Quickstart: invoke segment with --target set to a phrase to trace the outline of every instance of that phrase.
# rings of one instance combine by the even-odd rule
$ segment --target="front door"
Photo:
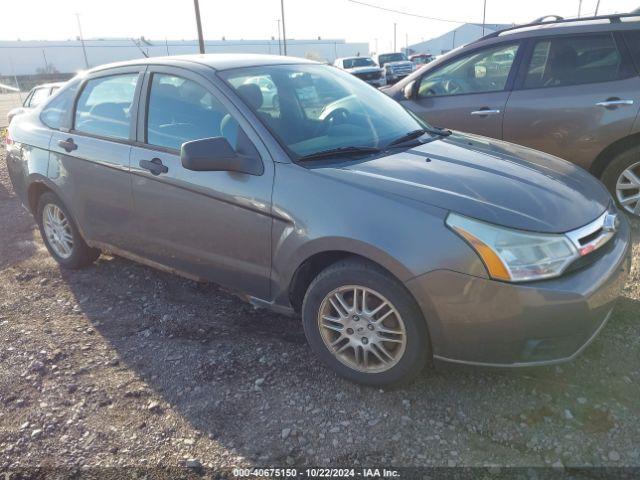
[[[136,253],[158,263],[191,275],[237,289],[259,298],[268,298],[271,255],[271,199],[273,176],[273,163],[253,130],[230,102],[219,94],[215,86],[203,78],[185,70],[151,66],[143,88],[140,116],[146,120],[139,123],[138,137],[143,145],[134,147],[131,162],[137,233],[139,240]],[[224,171],[190,171],[181,166],[180,146],[188,140],[224,136],[237,152],[263,159],[264,173],[258,176]]]
[[[504,108],[508,98],[513,66],[519,51],[519,43],[509,43],[490,47],[463,54],[436,68],[428,71],[419,79],[414,98],[404,102],[408,108],[429,123],[437,126],[501,139]]]

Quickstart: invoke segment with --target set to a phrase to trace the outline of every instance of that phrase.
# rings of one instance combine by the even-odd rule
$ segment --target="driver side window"
[[[418,90],[418,97],[423,98],[441,96],[500,91],[504,89],[518,50],[518,44],[510,44],[474,52],[458,59],[440,68],[428,73],[421,78]]]

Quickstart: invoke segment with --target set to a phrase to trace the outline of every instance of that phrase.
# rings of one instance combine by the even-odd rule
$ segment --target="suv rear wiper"
[[[343,157],[354,156],[365,154],[380,153],[381,149],[375,147],[363,146],[348,146],[346,147],[340,147],[317,152],[299,157],[298,160],[305,160],[329,158],[339,156]]]

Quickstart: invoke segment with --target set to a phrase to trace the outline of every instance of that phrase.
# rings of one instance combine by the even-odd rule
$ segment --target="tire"
[[[45,192],[39,198],[36,215],[37,223],[44,243],[51,256],[63,267],[69,269],[78,269],[92,264],[100,255],[100,250],[88,246],[80,234],[78,229],[72,217],[62,202],[56,195],[51,192]],[[66,222],[67,227],[64,230],[70,240],[71,245],[68,249],[68,254],[64,253],[59,241],[54,238],[60,238],[59,234],[57,237],[48,235],[47,231],[52,232],[51,228],[45,226],[45,218],[49,213],[54,211],[61,213]]]
[[[395,386],[411,381],[420,373],[431,354],[429,339],[425,321],[416,302],[403,285],[380,267],[359,259],[347,259],[336,263],[323,270],[312,282],[306,292],[302,308],[302,316],[305,335],[314,353],[330,368],[343,377],[355,382],[372,386]],[[342,299],[352,308],[349,312],[341,307],[342,314],[331,303],[330,297],[337,304],[337,297],[330,295],[339,293]],[[379,313],[370,314],[385,301],[390,307],[382,307]],[[357,292],[358,299],[353,310],[354,286]],[[388,357],[383,354],[379,345],[392,354]],[[367,309],[363,308],[362,295],[366,295]],[[340,323],[325,318],[341,318]],[[387,363],[382,363],[381,358],[385,358]],[[338,342],[333,348],[329,345]]]
[[[628,178],[622,176],[623,172],[630,168],[637,178],[640,179],[640,146],[637,146],[623,152],[614,157],[607,166],[601,176],[602,181],[615,199],[617,204],[626,212],[637,217],[640,216],[640,185],[636,188],[631,183]],[[618,190],[618,183],[627,184],[627,188],[623,190]],[[632,200],[637,194],[638,200]]]

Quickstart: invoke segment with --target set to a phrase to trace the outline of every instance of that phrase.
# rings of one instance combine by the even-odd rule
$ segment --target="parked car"
[[[537,149],[566,159],[588,170],[604,182],[619,204],[629,213],[640,214],[640,29],[640,15],[617,15],[576,20],[547,22],[517,27],[494,33],[446,55],[384,91],[420,117],[435,125],[505,140]]]
[[[375,57],[377,64],[385,70],[386,80],[388,84],[394,83],[404,78],[410,74],[416,69],[416,65],[408,59],[404,53],[395,52],[397,53],[386,53],[380,54]]]
[[[54,94],[65,82],[60,82],[58,83],[48,83],[37,86],[30,90],[21,107],[14,108],[7,113],[7,121],[9,125],[15,116],[25,112],[38,106],[50,96]]]
[[[433,61],[435,58],[433,55],[429,54],[415,54],[409,56],[409,60],[415,64],[419,66],[427,64]]]
[[[386,79],[385,70],[381,68],[369,57],[347,57],[345,58],[339,58],[334,61],[334,66],[344,70],[372,85],[376,87],[386,86]]]
[[[73,80],[45,105],[12,121],[7,134],[7,167],[16,193],[35,217],[47,249],[63,268],[78,268],[90,264],[104,250],[193,278],[215,282],[240,293],[255,305],[301,316],[307,340],[320,359],[344,377],[370,385],[387,385],[413,378],[429,359],[493,366],[544,365],[576,357],[605,325],[630,269],[630,227],[624,215],[619,215],[607,190],[584,170],[552,156],[509,143],[431,128],[390,98],[339,69],[292,57],[244,55],[208,55],[143,59],[96,68]],[[261,87],[248,79],[266,77],[274,84],[281,101],[277,107],[265,106]],[[314,88],[322,108],[300,102]]]

